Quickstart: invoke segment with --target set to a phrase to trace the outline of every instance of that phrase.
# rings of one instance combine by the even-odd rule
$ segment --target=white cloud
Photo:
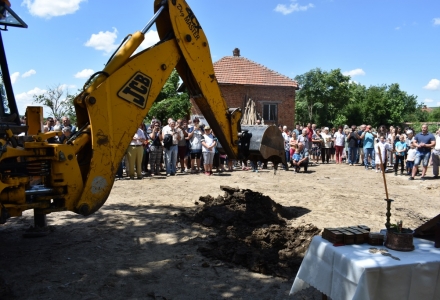
[[[440,80],[436,79],[431,79],[427,85],[423,87],[424,89],[431,90],[440,90]]]
[[[113,28],[113,32],[106,31],[106,32],[101,31],[97,34],[92,34],[92,35],[89,40],[85,43],[85,46],[94,48],[95,49],[101,51],[103,51],[108,54],[112,52],[119,46],[115,44],[116,37],[117,39],[117,34],[118,32],[116,28]]]
[[[313,8],[314,6],[312,3],[302,6],[297,3],[296,4],[296,0],[291,0],[292,3],[288,4],[290,5],[278,4],[274,10],[274,11],[282,13],[283,15],[287,15],[294,12],[302,11],[306,11],[310,8]]]
[[[19,93],[21,94],[16,94],[15,97],[19,113],[24,114],[27,106],[34,106],[37,104],[33,102],[33,95],[40,95],[46,92],[46,90],[35,87],[35,88],[27,92]]]
[[[26,6],[30,13],[30,14],[35,16],[49,19],[53,17],[61,16],[75,13],[80,7],[80,3],[87,0],[55,0],[57,1],[51,0],[24,0],[21,5]]]
[[[37,73],[36,72],[34,69],[32,69],[26,72],[22,75],[22,78],[25,78],[33,75]]]
[[[75,78],[85,78],[83,79],[87,78],[87,79],[95,72],[91,69],[83,69],[83,70],[79,72],[74,75]]]
[[[343,72],[343,75],[352,77],[357,76],[364,75],[366,74],[362,69],[358,68],[350,71]]]
[[[400,30],[402,28],[400,27],[395,27],[395,30]]]
[[[422,102],[427,103],[431,103],[435,101],[432,99],[426,98],[428,99],[426,99]]]
[[[10,77],[11,83],[14,84],[17,80],[20,74],[19,72],[15,72],[11,74]]]
[[[440,106],[440,102],[437,102],[437,106]]]
[[[157,31],[151,30],[146,33],[144,41],[143,41],[139,47],[142,50],[147,48],[159,42],[159,37]]]
[[[434,26],[439,25],[440,25],[440,18],[434,18],[433,20],[433,24]]]

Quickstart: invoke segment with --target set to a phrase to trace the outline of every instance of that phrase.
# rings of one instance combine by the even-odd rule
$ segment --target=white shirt
[[[414,161],[416,157],[416,149],[409,149],[407,153],[407,161]]]
[[[214,144],[215,143],[214,138],[212,135],[213,134],[206,135],[208,134],[204,134],[202,138],[202,142],[203,140],[207,146],[210,146]],[[202,144],[202,152],[215,152],[215,147],[214,147],[210,149],[205,148]]]
[[[435,147],[433,151],[433,154],[438,155],[440,155],[440,135],[435,135],[435,143],[436,141]]]
[[[334,135],[335,141],[335,145],[338,146],[345,146],[345,134],[338,131]]]
[[[380,148],[382,158],[382,162],[385,162],[386,154],[387,154],[386,152],[391,150],[392,149],[391,145],[386,142],[382,143],[383,142],[378,142],[375,148],[375,160],[376,164],[380,163],[380,158],[378,149]]]
[[[133,137],[133,138],[130,144],[131,146],[135,146],[142,145],[144,140],[146,139],[146,138],[143,131],[139,128],[138,127],[137,131]]]
[[[325,148],[331,148],[331,135],[329,134],[325,134],[327,133],[323,132],[322,131],[321,136],[324,140],[324,144]]]
[[[177,128],[176,130],[176,127],[173,129],[172,130],[170,126],[165,126],[162,130],[162,135],[164,138],[166,134],[171,134],[173,137],[173,145],[177,145],[178,143],[178,136],[183,135],[183,134],[181,131],[179,135]]]

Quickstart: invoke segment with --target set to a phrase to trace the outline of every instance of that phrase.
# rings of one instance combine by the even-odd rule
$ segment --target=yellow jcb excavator
[[[184,0],[155,0],[154,5],[155,14],[142,31],[134,33],[115,53],[102,71],[94,74],[74,101],[77,118],[78,131],[64,144],[49,143],[48,139],[55,136],[56,132],[42,133],[43,112],[41,107],[28,107],[26,113],[26,126],[21,126],[16,103],[12,92],[3,44],[1,41],[0,51],[3,82],[2,93],[4,106],[0,112],[0,223],[4,223],[8,217],[20,216],[24,210],[34,209],[35,226],[44,226],[46,213],[69,210],[86,216],[98,210],[109,196],[118,167],[136,130],[147,114],[173,69],[177,70],[192,97],[215,133],[225,153],[232,158],[247,157],[252,149],[248,149],[253,133],[240,128],[241,110],[228,108],[219,88],[213,68],[208,42],[203,30],[192,10]],[[282,136],[269,138],[265,144],[262,134],[257,134],[263,141],[254,148],[262,158],[271,160],[275,163],[285,162]],[[28,27],[10,8],[9,2],[2,0],[0,4],[0,9],[4,18],[0,21],[0,25]],[[161,42],[143,51],[134,54],[147,32],[155,22]],[[16,136],[23,131],[27,133],[22,137]]]

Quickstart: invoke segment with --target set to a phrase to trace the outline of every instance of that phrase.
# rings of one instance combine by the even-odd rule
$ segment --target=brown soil
[[[263,170],[258,173],[247,171],[217,174],[213,176],[180,174],[174,177],[157,177],[136,181],[123,180],[116,181],[109,199],[99,211],[86,218],[70,212],[53,213],[47,216],[52,229],[47,236],[39,238],[23,238],[22,234],[33,224],[32,211],[26,211],[21,218],[12,218],[5,224],[0,226],[0,252],[2,271],[0,275],[0,299],[321,299],[320,293],[313,289],[306,290],[292,297],[288,296],[294,277],[290,275],[294,273],[302,253],[294,244],[316,233],[314,228],[339,227],[363,224],[378,232],[386,221],[386,203],[382,175],[359,167],[329,164],[309,167],[310,173],[306,174],[281,171]],[[388,196],[393,200],[391,222],[402,220],[404,228],[415,228],[440,213],[439,180],[410,181],[404,176],[396,176],[387,173]],[[225,200],[219,186],[230,186],[239,190],[240,197],[224,205],[215,201]],[[263,250],[273,250],[279,246],[278,261],[272,251],[272,260],[261,259]],[[246,201],[247,196],[259,201]],[[266,274],[253,272],[247,269],[257,270]],[[203,256],[204,250],[211,256]],[[229,204],[232,212],[227,213]],[[199,197],[208,201],[203,203]]]
[[[214,198],[210,196],[199,198],[205,204],[202,209],[198,209],[192,220],[206,226],[218,229],[218,234],[204,242],[198,249],[205,256],[213,258],[243,266],[251,271],[270,275],[283,277],[288,279],[295,275],[301,263],[307,248],[313,236],[319,234],[320,230],[312,225],[293,227],[287,227],[287,221],[302,213],[296,208],[288,209],[276,203],[269,197],[257,192],[249,190],[242,190],[224,186],[220,188],[225,191],[225,195]]]

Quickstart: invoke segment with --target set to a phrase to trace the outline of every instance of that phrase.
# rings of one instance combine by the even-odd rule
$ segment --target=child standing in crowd
[[[396,142],[394,146],[396,158],[395,156],[394,173],[394,175],[397,176],[397,173],[399,162],[401,166],[401,175],[403,175],[404,169],[404,160],[405,154],[407,150],[407,145],[405,141],[405,137],[403,134],[399,136],[399,141]]]
[[[411,141],[410,148],[407,154],[407,159],[406,163],[407,175],[411,175],[413,167],[414,167],[414,161],[416,157],[416,150],[414,145]]]
[[[379,142],[376,144],[375,151],[376,172],[376,173],[379,172],[380,167],[380,171],[384,170],[382,166],[386,165],[386,161],[387,151],[391,151],[392,147],[387,143],[386,144],[385,138],[382,134],[379,138]],[[379,150],[380,148],[380,153],[381,155],[379,157]]]

